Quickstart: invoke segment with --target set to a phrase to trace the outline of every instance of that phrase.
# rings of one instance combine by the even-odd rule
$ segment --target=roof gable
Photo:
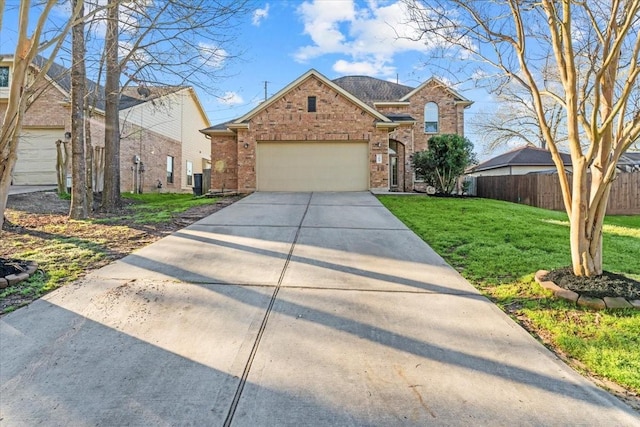
[[[391,120],[355,96],[327,78],[317,71],[313,69],[311,69],[275,94],[273,96],[250,111],[243,116],[232,122],[231,125],[242,125],[255,116],[279,100],[289,92],[293,90],[311,78],[315,78],[355,104],[362,109],[374,117],[382,122],[391,122]]]
[[[425,88],[429,86],[435,86],[439,87],[449,94],[453,98],[456,103],[461,104],[465,106],[470,106],[473,102],[464,97],[460,94],[441,81],[437,79],[432,77],[413,90],[403,96],[399,101],[408,101],[412,96],[421,91]]]
[[[119,107],[120,111],[154,100],[185,89],[192,89],[188,86],[143,86],[139,87],[126,87],[121,89],[121,93]],[[53,61],[47,71],[46,76],[48,80],[64,94],[69,98],[71,91],[71,70]],[[104,111],[106,103],[104,86],[98,84],[90,79],[86,79],[86,89],[89,96],[89,105],[95,106],[99,111]],[[33,64],[35,69],[39,71],[44,67],[48,59],[38,54],[34,59]],[[208,123],[208,119],[197,97],[195,101],[199,109]]]

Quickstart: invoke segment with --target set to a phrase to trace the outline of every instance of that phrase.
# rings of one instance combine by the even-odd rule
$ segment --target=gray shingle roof
[[[476,172],[510,166],[555,166],[549,151],[540,148],[529,146],[525,146],[500,155],[486,161],[473,168],[471,172]],[[571,158],[569,154],[561,153],[563,163],[567,166],[571,166]]]
[[[385,114],[386,117],[395,122],[412,122],[417,120],[411,116],[407,114]]]
[[[636,152],[632,151],[626,151],[621,157],[619,163],[621,165],[640,165],[640,151]]]
[[[229,125],[233,123],[236,119],[232,119],[223,123],[217,124],[201,130],[201,132],[214,131],[226,131]]]
[[[131,87],[123,88],[120,97],[119,110],[123,110],[158,98],[185,88],[185,86],[148,86],[149,91],[147,95],[143,90],[142,94],[137,87]],[[71,84],[70,69],[63,66],[53,61],[46,75],[68,93],[71,93]],[[104,87],[87,78],[86,82],[89,95],[89,105],[93,105],[97,108],[104,111],[105,107],[105,92]],[[38,68],[42,68],[48,59],[42,56],[38,55],[34,58],[34,63]]]
[[[374,102],[393,101],[398,101],[413,90],[415,88],[367,76],[345,76],[333,80],[333,82],[359,99],[372,106]]]
[[[71,91],[71,84],[70,69],[63,66],[53,61],[47,72],[47,76],[69,94]],[[89,105],[93,105],[100,110],[104,110],[105,106],[104,88],[91,80],[87,79],[87,91],[89,94]],[[34,63],[38,68],[42,68],[47,63],[48,59],[38,54],[34,59]]]

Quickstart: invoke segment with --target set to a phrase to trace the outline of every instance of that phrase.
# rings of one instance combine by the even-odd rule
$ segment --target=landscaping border
[[[581,295],[573,291],[566,289],[560,287],[553,282],[542,279],[550,272],[546,270],[540,270],[535,273],[535,281],[542,287],[551,291],[557,297],[574,303],[578,305],[598,310],[610,309],[614,310],[619,309],[635,308],[636,310],[640,310],[640,300],[630,300],[620,297],[610,297],[598,298]]]
[[[8,287],[16,284],[25,280],[26,280],[36,272],[38,268],[38,264],[34,261],[26,261],[25,270],[19,273],[15,274],[11,274],[4,277],[0,277],[0,289],[4,289]]]

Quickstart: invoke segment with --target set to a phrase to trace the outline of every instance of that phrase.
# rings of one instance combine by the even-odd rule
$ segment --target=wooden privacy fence
[[[480,197],[515,202],[552,210],[565,211],[558,174],[549,174],[512,175],[504,176],[485,176],[477,177],[476,186],[476,195]],[[627,215],[640,214],[640,171],[631,173],[619,173],[613,183],[607,209],[607,214],[616,215]]]

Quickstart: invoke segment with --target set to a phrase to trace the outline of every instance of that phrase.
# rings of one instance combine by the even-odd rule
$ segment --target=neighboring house
[[[618,163],[618,172],[635,172],[640,171],[640,151],[628,151],[622,155]]]
[[[526,145],[495,157],[477,165],[469,169],[467,175],[476,177],[485,176],[522,175],[533,173],[555,172],[556,168],[549,151],[529,145]],[[569,172],[571,169],[571,158],[569,154],[561,153],[562,161]]]
[[[120,98],[121,154],[120,161],[121,191],[158,191],[161,183],[161,191],[176,192],[191,192],[194,185],[194,174],[210,173],[210,142],[197,131],[210,123],[193,89],[189,87],[157,86],[153,87],[125,88]],[[54,63],[47,73],[45,84],[36,91],[37,95],[30,105],[25,115],[18,148],[18,158],[13,174],[13,185],[35,185],[56,184],[56,141],[64,141],[70,130],[70,74],[68,69]],[[104,89],[89,81],[88,89],[93,94],[89,98],[89,105],[95,105],[90,127],[91,139],[94,150],[94,182],[94,190],[101,191],[103,182],[101,167],[104,163]],[[5,115],[9,81],[12,64],[11,56],[4,55],[0,60],[0,114]],[[45,59],[38,56],[32,68],[32,73],[38,73]]]
[[[310,70],[254,109],[238,119],[200,130],[211,138],[212,168],[211,186],[212,190],[236,190],[240,192],[265,191],[410,191],[424,188],[424,183],[416,182],[411,163],[413,153],[426,149],[428,140],[431,136],[442,133],[464,134],[464,109],[473,103],[436,79],[431,79],[416,88],[364,76],[344,77],[331,81],[315,70]]]

